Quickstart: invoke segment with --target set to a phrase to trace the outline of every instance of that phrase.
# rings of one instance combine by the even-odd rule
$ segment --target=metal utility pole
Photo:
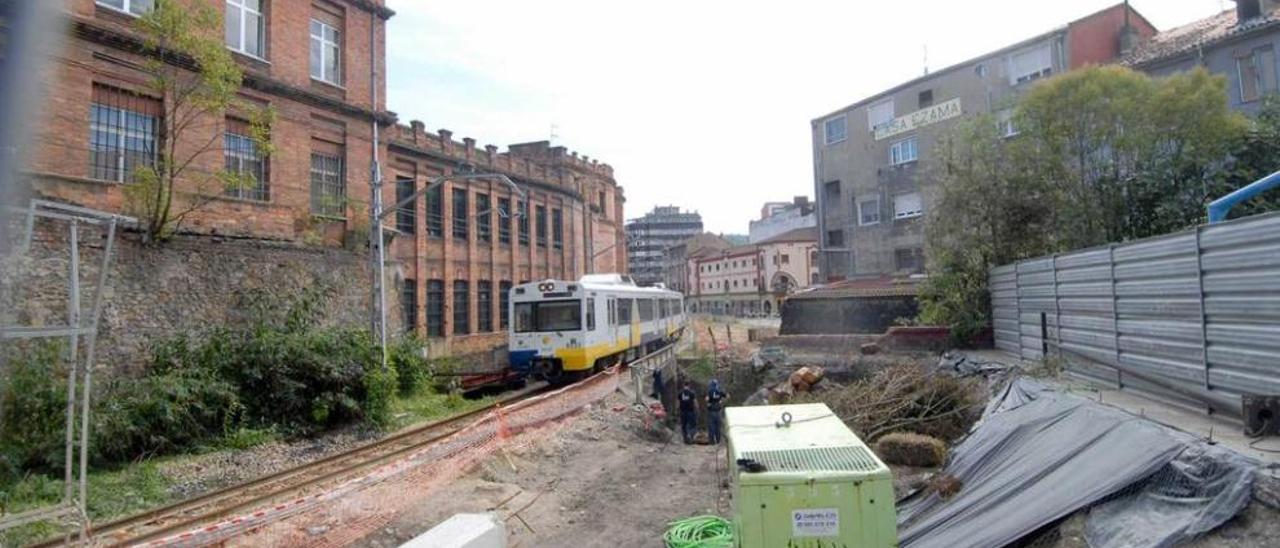
[[[370,250],[371,270],[374,276],[371,306],[371,332],[378,337],[381,354],[381,362],[385,366],[387,362],[385,316],[385,257],[383,233],[381,221],[382,201],[382,184],[379,157],[380,144],[378,118],[378,58],[376,36],[377,24],[371,24],[369,32],[370,44],[370,74],[372,151],[370,191]]]

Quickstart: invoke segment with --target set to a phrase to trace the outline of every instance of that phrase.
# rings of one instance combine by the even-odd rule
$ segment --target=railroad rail
[[[340,479],[350,477],[434,443],[458,431],[472,419],[483,415],[501,405],[509,405],[538,395],[548,390],[546,385],[522,391],[486,406],[438,421],[410,428],[364,445],[245,482],[215,490],[175,503],[92,527],[90,531],[96,545],[124,546],[141,544],[276,501],[295,496]],[[35,545],[41,547],[61,545],[63,536]]]

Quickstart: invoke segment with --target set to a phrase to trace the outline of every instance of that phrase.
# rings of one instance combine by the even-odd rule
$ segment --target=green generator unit
[[[896,513],[891,471],[824,403],[790,405],[735,407],[726,408],[726,427],[732,483],[735,536],[740,548],[830,547],[835,548],[881,548],[897,546]]]

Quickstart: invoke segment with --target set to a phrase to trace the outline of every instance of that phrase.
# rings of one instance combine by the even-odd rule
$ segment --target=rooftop
[[[818,231],[816,227],[805,227],[791,230],[764,240],[757,243],[756,245],[801,242],[817,242],[818,238]]]
[[[1216,15],[1159,33],[1139,46],[1120,62],[1132,66],[1142,66],[1177,57],[1190,53],[1202,47],[1223,41],[1259,29],[1273,26],[1280,22],[1280,11],[1273,11],[1239,23],[1235,8],[1224,11]]]
[[[885,276],[876,278],[863,278],[837,281],[807,289],[791,295],[788,299],[797,299],[801,300],[814,299],[869,298],[911,296],[917,295],[919,280],[898,278]]]

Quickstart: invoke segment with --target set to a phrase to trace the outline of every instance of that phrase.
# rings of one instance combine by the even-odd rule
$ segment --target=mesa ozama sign
[[[961,98],[956,98],[946,102],[928,107],[892,120],[875,128],[875,139],[880,140],[934,124],[960,116],[962,113]]]

